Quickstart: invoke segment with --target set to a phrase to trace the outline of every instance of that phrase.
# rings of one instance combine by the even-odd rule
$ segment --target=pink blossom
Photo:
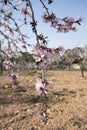
[[[57,61],[59,57],[61,52],[63,51],[63,47],[59,47],[55,49],[53,48],[49,48],[44,45],[39,45],[39,46],[34,48],[34,58],[37,64],[37,62],[39,62],[45,65],[49,65],[55,61]]]
[[[14,36],[14,33],[12,29],[9,29],[8,32],[9,35]]]
[[[12,80],[12,81],[15,85],[19,82],[17,82],[18,75],[14,73],[13,73],[11,74],[10,74],[8,78],[11,80]]]
[[[26,45],[21,45],[23,46],[21,47],[26,49],[27,48]]]
[[[8,19],[5,18],[3,22],[4,26],[7,26],[8,22]]]
[[[8,20],[6,18],[2,23],[0,20],[0,27],[6,26],[8,24]]]
[[[9,76],[14,80],[17,80],[18,76],[17,74],[13,73]]]
[[[0,27],[4,26],[4,25],[1,21],[0,23]]]
[[[46,82],[42,82],[39,78],[39,81],[38,79],[35,87],[38,93],[38,94],[42,94],[43,93],[47,94],[48,87],[48,83]]]
[[[43,112],[37,111],[37,114],[41,116],[43,121],[46,122],[47,121],[46,114],[47,113]]]
[[[12,68],[13,66],[13,62],[12,64],[9,60],[5,60],[3,63],[4,65],[7,70]]]
[[[16,6],[20,6],[22,3],[23,2],[19,1],[16,3]]]
[[[58,22],[55,18],[53,21],[52,19],[51,26],[52,27],[56,28],[58,23]]]
[[[25,15],[29,15],[29,12],[27,10],[23,8],[21,11],[21,13]]]
[[[77,20],[74,19],[70,17],[71,18],[67,17],[66,17],[62,19],[57,18],[55,14],[53,12],[50,14],[44,13],[42,17],[45,23],[49,23],[52,25],[50,26],[58,30],[56,31],[58,32],[64,32],[65,33],[71,31],[69,30],[76,31],[76,28],[74,27],[72,27],[75,23],[81,25],[82,19],[81,17]]]
[[[34,60],[35,58],[36,63],[41,61],[41,56],[37,55],[34,55]]]
[[[5,48],[4,51],[6,55],[10,58],[11,58],[15,57],[16,59],[17,55],[14,51],[13,53],[11,49],[11,45],[12,44],[8,43],[8,47]]]

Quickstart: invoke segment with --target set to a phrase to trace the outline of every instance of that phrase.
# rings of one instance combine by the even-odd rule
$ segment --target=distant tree
[[[72,49],[69,49],[65,51],[62,57],[62,60],[63,64],[67,64],[70,70],[70,66],[74,63],[76,63],[80,65],[80,69],[82,77],[84,77],[84,67],[87,62],[87,46],[82,47],[84,48],[80,47],[76,47]]]
[[[78,63],[80,65],[80,69],[82,77],[84,77],[84,63],[83,65],[84,56],[83,58],[84,53],[84,49],[80,47],[77,47],[73,49],[73,56],[75,61],[74,62],[74,63]]]
[[[72,51],[71,49],[67,49],[64,53],[62,57],[61,56],[62,60],[62,63],[68,65],[68,69],[70,70],[70,66],[71,66],[74,60],[73,58]]]
[[[11,61],[16,61],[17,63],[21,61],[25,61],[27,63],[35,63],[35,58],[34,60],[33,54],[26,52],[21,52],[21,56],[20,54],[17,58],[11,58]]]
[[[30,61],[31,63],[35,62],[35,60],[33,56],[34,55],[27,52],[23,52],[21,58],[24,60],[29,63]]]
[[[82,49],[80,53],[79,54],[82,60],[81,60],[80,64],[80,68],[82,76],[83,78],[84,76],[84,72],[85,64],[87,64],[87,45],[86,45],[82,48],[80,49]]]

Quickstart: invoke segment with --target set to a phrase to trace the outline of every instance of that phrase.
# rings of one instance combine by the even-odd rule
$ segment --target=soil
[[[11,80],[10,82],[4,73],[0,78],[0,130],[87,130],[87,72],[85,72],[85,78],[81,77],[81,75],[80,71],[47,71],[46,74],[47,79],[49,83],[49,88],[47,96],[48,96],[47,105],[48,103],[47,114],[47,123],[44,123],[40,115],[37,114],[38,109],[40,109],[42,104],[40,97],[37,93],[35,89],[35,83],[37,78],[41,77],[41,72],[39,71],[35,73],[36,72],[30,71],[26,71],[22,72],[19,72],[18,77],[18,84],[14,85]]]

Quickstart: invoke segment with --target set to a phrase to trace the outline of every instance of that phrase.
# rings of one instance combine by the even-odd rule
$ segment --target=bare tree
[[[69,49],[65,51],[63,58],[63,63],[67,65],[68,65],[68,66],[69,71],[72,64],[74,61],[74,59],[73,54],[71,49]]]

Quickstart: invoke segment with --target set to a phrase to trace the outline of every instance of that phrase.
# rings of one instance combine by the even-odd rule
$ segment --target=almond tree
[[[87,52],[86,47],[82,48],[83,47],[77,47],[73,49],[72,48],[71,54],[72,52],[72,57],[74,62],[76,62],[80,65],[80,69],[82,77],[84,77],[84,66],[87,61]]]
[[[84,68],[87,63],[87,45],[86,45],[82,48],[79,49],[81,50],[78,54],[82,60],[81,60],[80,64],[80,68],[82,77],[86,77],[84,75]]]
[[[70,69],[70,68],[75,59],[75,57],[73,57],[73,54],[71,49],[69,49],[65,51],[63,56],[62,59],[63,64],[69,65],[68,66],[69,71]]]
[[[43,121],[47,122],[47,117],[46,113],[47,109],[47,104],[46,99],[47,101],[48,82],[46,79],[45,74],[45,68],[53,62],[57,60],[63,50],[63,48],[62,47],[54,48],[49,48],[45,45],[47,45],[47,37],[46,37],[43,35],[38,33],[37,27],[38,25],[39,27],[38,22],[35,18],[35,14],[31,0],[14,0],[16,1],[10,0],[1,0],[0,3],[0,31],[1,39],[5,39],[4,43],[5,45],[5,50],[3,50],[8,56],[9,57],[14,57],[18,56],[14,53],[19,51],[21,51],[24,47],[25,51],[26,51],[28,47],[33,47],[34,56],[36,63],[37,64],[41,64],[42,68],[42,79],[37,80],[36,87],[36,89],[40,95],[44,95],[45,99],[43,102],[43,111],[38,113],[42,116]],[[45,23],[50,23],[51,27],[55,29],[59,33],[66,33],[70,31],[76,31],[76,27],[75,26],[76,24],[80,25],[82,21],[82,20],[81,16],[79,19],[75,20],[74,18],[70,17],[58,18],[54,12],[49,13],[49,9],[46,5],[50,6],[54,1],[52,0],[38,0],[38,2],[40,2],[44,11],[44,12],[42,15],[42,19],[43,19]],[[36,43],[30,44],[26,41],[29,41],[29,35],[27,35],[23,32],[22,28],[25,27],[26,25],[28,29],[30,25],[32,30],[35,35],[36,39]],[[9,62],[11,61],[5,61],[5,64],[9,70],[14,65]],[[16,15],[21,17],[17,19],[15,19],[15,18],[15,14],[18,14]],[[18,46],[22,45],[21,46],[21,47]],[[35,0],[34,3],[36,2]]]

